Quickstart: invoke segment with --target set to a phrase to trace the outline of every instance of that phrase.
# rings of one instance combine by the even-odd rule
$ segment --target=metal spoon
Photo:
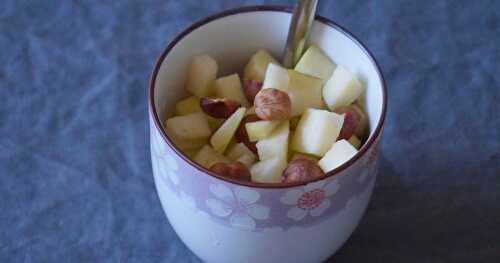
[[[286,46],[284,51],[283,60],[283,65],[287,68],[293,68],[300,58],[304,50],[306,42],[308,38],[311,26],[315,16],[318,0],[298,0],[298,4],[297,4],[293,13],[289,30]]]

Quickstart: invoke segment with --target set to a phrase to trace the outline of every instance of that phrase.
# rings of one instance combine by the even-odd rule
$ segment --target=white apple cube
[[[208,143],[208,138],[192,139],[184,139],[176,137],[170,130],[171,129],[165,128],[166,132],[177,147],[183,151],[195,151],[199,150],[202,146]]]
[[[296,71],[316,77],[321,79],[323,84],[330,78],[336,67],[335,63],[318,47],[312,44],[306,51],[296,65],[295,68]]]
[[[315,155],[320,157],[324,155],[337,139],[338,137],[344,121],[344,116],[325,110],[312,109],[310,108],[303,114],[295,131],[292,141],[292,149],[298,152]]]
[[[230,161],[224,156],[217,152],[211,147],[208,145],[204,145],[195,155],[193,159],[196,162],[207,169],[211,167],[213,164],[221,162],[226,163]]]
[[[250,122],[245,124],[245,127],[250,141],[257,141],[265,138],[269,136],[272,132],[281,122],[282,121],[276,120],[269,121],[265,120],[261,120],[263,121]]]
[[[233,137],[241,121],[245,115],[246,110],[243,106],[233,113],[211,137],[210,142],[214,149],[218,152],[222,154],[225,150]]]
[[[234,160],[240,162],[246,166],[248,167],[246,168],[251,168],[251,167],[256,161],[256,157],[251,155],[243,155],[238,158],[238,159]]]
[[[247,155],[252,156],[255,158],[256,158],[255,154],[243,143],[236,143],[228,149],[226,156],[231,160],[236,160],[242,156]]]
[[[291,102],[291,116],[298,116],[304,113],[305,110],[309,108],[315,108],[320,109],[324,107],[324,103],[322,97],[322,83],[321,79],[307,75],[301,73],[294,70],[288,70],[289,75],[288,94],[290,98]]]
[[[274,158],[272,159],[264,160],[256,163],[251,167],[250,171],[251,175],[251,179],[253,182],[266,183],[280,183],[283,179],[282,174],[287,165],[286,161],[280,158]]]
[[[207,138],[211,135],[211,130],[209,125],[208,120],[205,114],[201,112],[196,112],[185,115],[178,116],[167,119],[165,125],[169,130],[174,137],[181,139],[186,139],[190,140],[194,139]]]
[[[263,82],[264,78],[267,68],[270,63],[279,64],[266,50],[261,49],[256,52],[251,58],[246,66],[244,70],[244,79],[255,80],[259,82]]]
[[[230,160],[234,161],[238,161],[242,163],[249,168],[256,162],[257,156],[243,143],[236,143],[229,148],[226,155]]]
[[[357,152],[357,151],[348,141],[344,140],[340,140],[336,142],[318,163],[322,170],[326,173],[338,167],[353,157]]]
[[[284,91],[288,90],[289,79],[288,70],[276,64],[269,64],[269,65],[266,72],[265,77],[263,84],[262,89],[272,88],[277,89]]]
[[[238,74],[234,74],[219,78],[215,81],[214,86],[215,93],[216,97],[222,98],[226,98],[234,100],[240,102],[240,104],[244,106],[248,106],[249,104],[243,92],[240,78],[239,78]]]
[[[212,95],[213,91],[213,85],[217,75],[218,67],[217,62],[211,57],[207,55],[200,55],[192,58],[191,63],[189,67],[186,82],[186,89],[194,95],[200,97]]]
[[[346,106],[351,104],[361,95],[363,91],[363,87],[361,83],[355,75],[342,66],[338,66],[335,70],[332,76],[325,84],[323,88],[323,98],[328,106],[332,111],[336,108],[340,106]]]
[[[202,110],[200,106],[200,99],[195,96],[191,96],[187,98],[180,101],[176,103],[175,107],[175,111],[176,115],[184,115],[196,112],[201,112]]]
[[[290,130],[289,129],[289,121],[284,121],[266,138],[258,141],[256,145],[260,161],[265,160],[277,158],[281,159],[286,162],[288,154],[288,146]]]

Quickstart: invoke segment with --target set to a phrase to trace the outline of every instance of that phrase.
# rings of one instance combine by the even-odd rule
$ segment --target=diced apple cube
[[[327,105],[332,111],[336,108],[340,106],[346,106],[352,103],[361,95],[363,91],[363,87],[361,83],[355,75],[342,66],[338,66],[335,70],[330,79],[328,80],[323,88],[323,98]]]
[[[326,173],[338,167],[353,157],[357,152],[357,151],[348,141],[344,140],[339,140],[341,141],[337,141],[319,162],[319,165],[325,173]]]
[[[259,158],[261,161],[276,158],[282,159],[286,163],[288,152],[289,132],[289,121],[284,121],[277,127],[275,129],[268,137],[257,142],[256,146],[257,148]]]
[[[292,149],[298,152],[310,154],[322,157],[333,144],[339,135],[344,120],[343,116],[326,110],[311,109],[311,107],[303,114],[296,129],[292,142]]]
[[[285,168],[287,164],[286,161],[280,158],[275,158],[271,159],[265,160],[255,163],[250,170],[252,182],[267,183],[279,183],[283,181],[282,173]]]
[[[176,138],[192,140],[193,139],[208,138],[211,134],[211,130],[207,118],[205,114],[201,112],[196,112],[185,115],[178,116],[168,119],[167,120],[165,125],[169,130]]]
[[[207,117],[208,123],[212,131],[215,131],[221,127],[225,120],[226,119],[218,119],[213,117],[206,114],[205,114]]]
[[[266,50],[261,49],[254,54],[249,61],[244,70],[244,79],[251,80],[255,80],[261,82],[263,82],[266,71],[270,63],[279,64]]]
[[[194,158],[200,149],[194,149],[190,150],[183,150],[183,153],[189,157],[190,158],[194,159]]]
[[[234,145],[230,146],[226,154],[227,158],[228,158],[233,161],[238,161],[242,163],[249,168],[250,168],[252,164],[256,162],[257,156],[243,143],[235,143]]]
[[[217,152],[211,147],[208,145],[204,145],[197,153],[194,158],[194,161],[201,165],[202,166],[208,169],[209,168],[214,164],[220,162],[229,162],[229,160],[224,156]]]
[[[236,143],[228,149],[227,154],[226,154],[229,159],[234,161],[241,157],[241,156],[246,155],[254,156],[256,158],[255,154],[243,143]]]
[[[354,148],[359,149],[361,146],[361,142],[359,138],[355,135],[352,135],[348,140],[348,141]]]
[[[300,72],[306,74],[322,79],[323,84],[330,78],[336,67],[336,65],[332,61],[321,49],[314,45],[311,45],[306,51],[296,65],[295,70]]]
[[[294,70],[288,70],[289,75],[288,94],[290,98],[291,102],[291,116],[298,116],[302,114],[307,108],[315,108],[319,109],[323,108],[324,103],[322,97],[322,83],[321,79],[303,74]]]
[[[201,112],[202,110],[200,106],[200,99],[195,96],[191,96],[178,102],[175,106],[175,111],[176,115],[184,115],[196,112]]]
[[[214,149],[218,152],[222,154],[225,150],[229,143],[233,137],[239,125],[245,114],[246,109],[243,106],[233,113],[211,137],[210,142]]]
[[[271,121],[261,120],[263,121],[250,122],[245,124],[246,130],[250,141],[257,141],[265,138],[270,135],[273,130],[282,122],[278,120]]]
[[[238,158],[238,159],[234,160],[240,162],[249,168],[256,162],[256,156],[254,155],[243,155]]]
[[[213,85],[217,75],[218,67],[217,62],[211,57],[207,55],[201,55],[193,57],[190,65],[188,71],[186,82],[186,89],[194,95],[198,97],[210,96],[213,92]]]
[[[244,95],[242,88],[241,81],[237,73],[223,77],[219,78],[215,81],[214,87],[216,96],[220,98],[226,98],[234,100],[238,102],[244,106],[248,106],[249,104]]]
[[[263,84],[262,89],[272,88],[277,89],[284,91],[288,91],[289,79],[288,70],[278,65],[274,64],[269,64],[269,65],[266,72],[265,77]]]
[[[181,149],[183,151],[189,151],[198,150],[204,145],[208,142],[208,138],[190,139],[185,139],[177,137],[171,130],[169,127],[166,127],[165,130],[167,134],[177,147]]]

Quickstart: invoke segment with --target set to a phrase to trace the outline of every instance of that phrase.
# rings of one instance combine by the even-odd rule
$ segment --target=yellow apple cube
[[[169,130],[176,138],[189,140],[207,138],[211,135],[211,130],[207,118],[205,114],[201,112],[197,112],[184,115],[178,116],[168,119],[167,120],[165,125]]]
[[[335,63],[318,47],[312,44],[306,51],[296,65],[295,68],[296,71],[316,77],[321,79],[323,84],[330,78],[336,67]]]
[[[340,166],[353,157],[358,151],[346,140],[342,139],[333,144],[333,145],[318,163],[322,170],[326,173]]]
[[[261,49],[254,54],[249,61],[244,70],[244,79],[255,80],[259,82],[263,82],[266,71],[270,63],[279,64],[266,50]]]
[[[194,161],[206,168],[210,168],[213,164],[221,162],[226,163],[230,161],[226,158],[226,157],[215,151],[212,147],[208,145],[204,145],[196,154],[194,157]]]
[[[248,167],[246,168],[251,168],[252,165],[256,162],[256,158],[255,155],[243,155],[238,158],[238,159],[234,160],[240,162],[246,166]]]
[[[288,91],[289,78],[288,71],[288,70],[276,64],[269,64],[269,65],[266,72],[265,77],[263,84],[262,89],[272,88],[277,89],[284,91]]]
[[[252,164],[256,162],[257,156],[243,143],[236,143],[229,148],[226,155],[230,160],[234,161],[238,161],[250,168]]]
[[[344,116],[325,110],[314,109],[310,108],[303,114],[295,131],[292,141],[292,149],[297,152],[310,154],[322,157],[338,138],[341,129],[344,121]]]
[[[236,143],[228,149],[227,154],[226,154],[229,159],[234,161],[244,155],[249,155],[254,157],[255,158],[256,158],[255,154],[243,143]]]
[[[207,55],[200,55],[192,58],[191,63],[189,67],[186,82],[186,89],[194,95],[200,97],[209,96],[213,94],[213,85],[217,75],[218,67],[217,62],[211,57]]]
[[[200,106],[200,100],[199,98],[195,96],[191,96],[176,103],[175,107],[175,111],[176,115],[184,115],[196,112],[201,112],[202,110]]]
[[[288,154],[288,146],[290,130],[289,129],[289,121],[284,121],[266,138],[259,140],[256,145],[260,161],[265,160],[277,158],[281,159],[286,162]]]
[[[269,121],[263,120],[262,121],[250,122],[245,124],[246,130],[250,141],[257,141],[265,138],[269,136],[274,129],[282,122],[278,120]]]
[[[346,106],[351,104],[361,95],[363,91],[363,87],[361,83],[355,75],[345,68],[339,65],[335,70],[331,78],[328,80],[323,88],[323,98],[328,106],[332,111],[336,108],[340,106]]]
[[[229,143],[233,137],[241,121],[245,115],[246,110],[243,106],[233,113],[211,137],[210,142],[214,149],[218,152],[222,154],[226,149]]]
[[[233,74],[223,77],[219,78],[216,80],[214,85],[215,95],[220,98],[226,98],[234,100],[240,102],[240,104],[244,106],[248,106],[249,104],[243,92],[240,78],[239,78],[238,74]]]
[[[286,161],[280,158],[274,158],[272,159],[264,160],[256,163],[251,167],[250,171],[251,175],[251,179],[253,182],[266,183],[280,183],[283,179],[282,174],[287,165]]]
[[[198,150],[204,145],[208,143],[208,138],[190,139],[185,139],[177,137],[174,132],[172,132],[170,128],[166,126],[165,130],[167,134],[177,147],[181,149],[183,151],[191,151]]]
[[[322,97],[322,83],[321,79],[303,74],[299,72],[292,70],[288,70],[289,75],[288,94],[290,98],[291,102],[291,116],[298,116],[302,114],[306,109],[311,108],[315,108],[319,109],[323,108],[324,103]]]

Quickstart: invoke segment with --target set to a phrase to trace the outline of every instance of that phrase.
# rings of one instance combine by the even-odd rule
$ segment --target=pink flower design
[[[328,184],[324,180],[308,184],[300,189],[293,189],[286,192],[279,200],[284,204],[293,206],[287,211],[287,216],[295,221],[299,221],[306,217],[308,214],[314,217],[320,216],[322,214],[329,208],[331,204],[329,199],[326,199],[338,191],[339,185],[336,179],[332,179]]]

